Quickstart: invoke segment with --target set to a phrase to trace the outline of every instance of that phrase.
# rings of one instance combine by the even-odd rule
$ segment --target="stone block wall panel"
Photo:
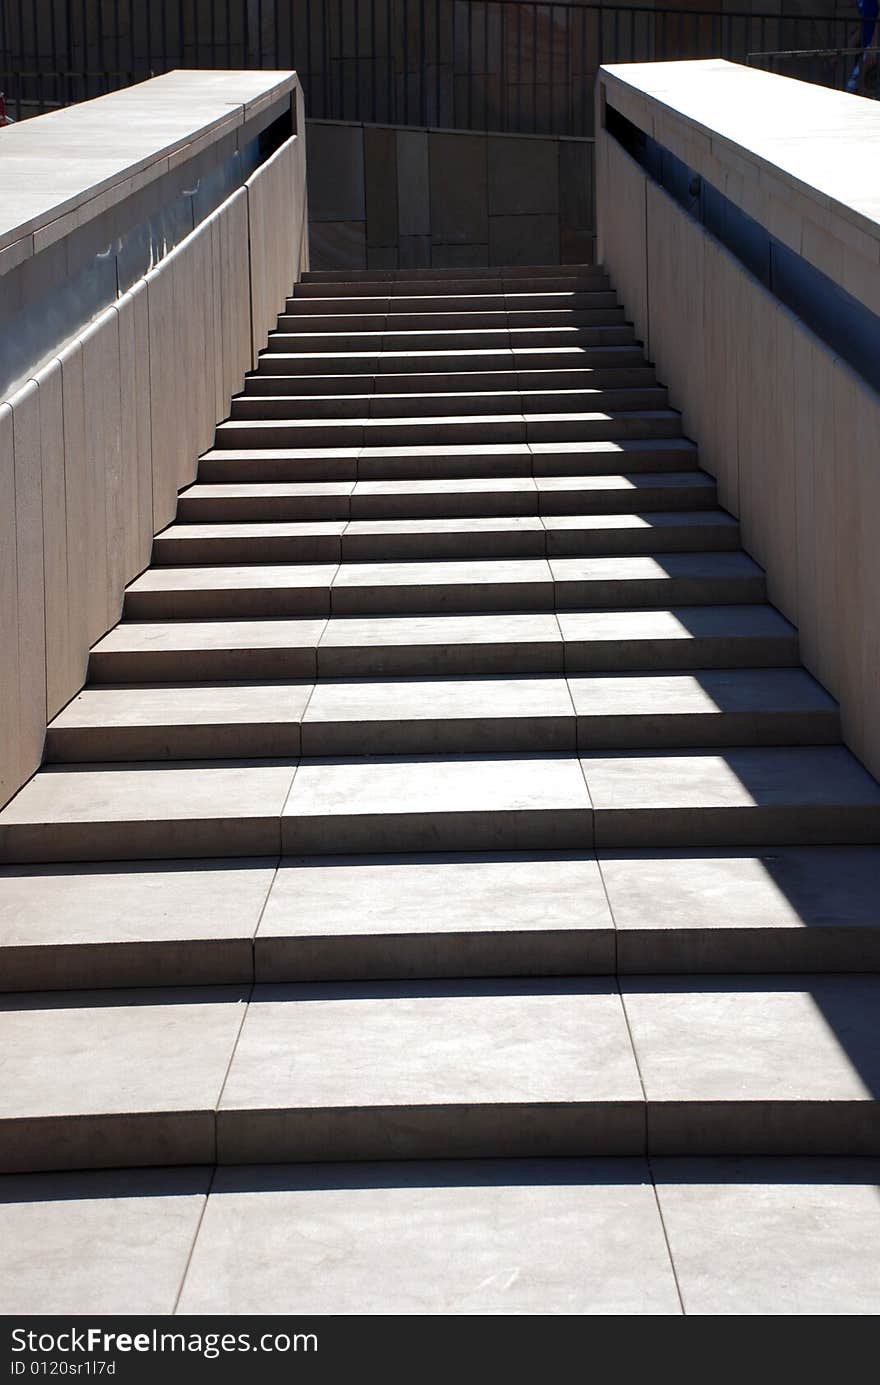
[[[309,214],[312,267],[318,269],[393,269],[540,263],[593,263],[595,247],[592,140],[528,135],[507,135],[309,121]],[[363,169],[364,197],[328,195],[326,166],[318,172],[316,148],[332,159],[340,149],[339,166],[352,187],[352,170]],[[327,214],[344,207],[357,213],[345,217]],[[361,140],[361,154],[353,152],[352,139]]]

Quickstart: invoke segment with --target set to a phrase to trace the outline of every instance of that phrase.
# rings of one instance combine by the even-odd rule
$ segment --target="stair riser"
[[[615,294],[597,294],[599,301],[583,307],[553,306],[530,308],[512,306],[497,308],[472,306],[464,309],[421,307],[401,311],[393,307],[389,310],[366,303],[362,309],[350,306],[348,312],[329,313],[319,310],[281,313],[277,319],[279,332],[442,331],[451,329],[467,331],[480,328],[603,326],[619,324],[625,320],[623,308],[617,306]]]
[[[37,1118],[0,1121],[0,1169],[7,1172],[192,1165],[222,1165],[402,1159],[628,1156],[643,1157],[646,1149],[653,1155],[877,1155],[880,1151],[880,1109],[872,1102],[771,1101],[646,1103],[638,1101],[550,1104],[457,1105],[221,1111],[203,1110],[175,1113]]]
[[[246,378],[244,392],[247,397],[320,395],[426,394],[432,392],[450,392],[603,389],[646,389],[656,385],[656,375],[653,367],[596,368],[524,371],[504,370],[429,372],[415,372],[411,374],[367,373],[346,375],[252,374]]]
[[[675,414],[644,417],[635,412],[631,415],[558,418],[512,416],[508,418],[421,419],[326,421],[291,423],[238,422],[221,424],[216,431],[215,448],[348,448],[394,446],[415,446],[447,443],[459,445],[509,444],[533,442],[676,438],[681,434],[681,419]]]
[[[456,754],[652,749],[830,744],[840,739],[839,719],[835,712],[755,712],[742,714],[725,713],[703,716],[667,714],[584,717],[533,716],[503,717],[319,723],[289,721],[152,727],[49,728],[45,756],[49,763],[92,763],[254,757]]]
[[[667,391],[659,386],[642,389],[534,394],[523,394],[513,391],[492,394],[418,395],[346,395],[325,398],[247,395],[233,399],[230,417],[235,421],[274,419],[315,421],[321,419],[401,419],[485,414],[582,413],[599,411],[658,410],[667,408]]]
[[[501,276],[490,273],[473,276],[457,273],[443,277],[419,275],[415,272],[395,281],[368,272],[366,279],[301,281],[294,286],[293,301],[334,298],[349,299],[388,297],[405,301],[414,297],[441,298],[464,298],[472,303],[474,295],[508,296],[521,294],[570,293],[586,294],[612,291],[607,274],[600,269],[558,273],[550,275]]]
[[[589,850],[595,847],[752,846],[794,844],[875,844],[880,841],[880,809],[861,806],[809,806],[782,804],[727,808],[599,809],[503,809],[414,813],[345,814],[268,817],[72,822],[9,824],[0,829],[0,860],[18,863],[273,855],[333,855],[450,851]]]
[[[623,930],[501,931],[382,936],[353,934],[336,937],[301,936],[149,942],[0,948],[0,963],[7,992],[80,989],[315,982],[531,976],[734,974],[862,973],[880,971],[880,930],[864,928],[814,928],[783,931],[757,927],[740,929]]]
[[[488,559],[503,557],[584,556],[630,556],[638,554],[713,551],[735,551],[739,546],[738,525],[705,525],[561,531],[549,532],[539,528],[443,533],[403,532],[353,533],[299,537],[276,536],[237,538],[231,537],[156,539],[153,550],[153,564],[174,566],[231,563],[235,565],[286,562],[392,561],[429,558]]]
[[[750,577],[702,579],[668,577],[620,582],[615,580],[510,582],[438,585],[333,587],[332,609],[335,614],[375,614],[554,610],[591,608],[664,607],[669,605],[746,604],[767,600],[763,575]],[[322,616],[331,612],[331,591],[326,587],[283,588],[218,590],[213,588],[189,591],[129,591],[125,596],[124,617],[137,620],[266,617],[297,615]]]
[[[635,339],[632,325],[620,324],[571,327],[476,328],[469,330],[450,328],[445,333],[437,330],[365,329],[358,331],[338,331],[307,333],[301,328],[294,332],[272,331],[269,335],[267,350],[272,353],[303,352],[329,352],[338,353],[361,352],[388,353],[417,351],[431,353],[470,350],[507,350],[515,348],[633,345]]]
[[[404,354],[388,350],[345,351],[340,347],[334,352],[284,351],[279,347],[262,351],[257,366],[257,376],[324,376],[328,374],[372,376],[397,376],[409,374],[462,375],[471,364],[475,372],[539,371],[584,368],[588,369],[645,368],[644,356],[640,347],[632,342],[615,346],[578,346],[574,349],[533,351],[518,346],[514,352],[507,343],[495,348],[456,350],[447,345],[434,351],[426,350]]]
[[[500,445],[496,451],[484,452],[454,451],[442,448],[411,454],[376,448],[341,455],[313,453],[300,456],[275,455],[226,447],[211,452],[199,460],[199,483],[239,483],[378,480],[486,478],[535,476],[591,475],[692,470],[698,465],[698,454],[691,445],[671,440],[663,450],[639,447],[638,440],[625,440],[625,448],[562,451],[551,444],[541,444],[542,451],[535,451],[526,444]],[[186,492],[181,496],[179,518],[194,522],[213,520],[218,512],[206,508],[215,501],[190,500]],[[339,518],[337,513],[311,507],[297,513],[272,511],[279,518]],[[254,517],[242,509],[241,519]]]
[[[286,300],[284,316],[296,317],[314,315],[342,316],[366,313],[391,314],[403,316],[456,312],[467,313],[507,313],[560,310],[580,311],[618,306],[617,294],[608,289],[597,288],[583,292],[547,290],[543,292],[481,292],[472,294],[415,292],[411,295],[377,292],[375,296],[364,294],[318,296],[294,296]]]
[[[695,668],[784,667],[800,663],[797,639],[742,638],[636,641],[533,642],[414,645],[321,646],[317,649],[286,647],[271,649],[126,652],[91,653],[88,681],[98,684],[246,681],[325,678],[518,674],[663,672]]]
[[[231,497],[213,502],[201,499],[180,505],[179,523],[215,522],[220,523],[304,521],[318,518],[316,508],[321,509],[321,518],[329,520],[387,520],[477,518],[493,519],[508,516],[553,516],[601,514],[642,514],[715,509],[718,497],[713,484],[691,485],[600,489],[511,490],[412,492],[403,494],[355,492],[350,496],[318,497],[319,504],[295,496]],[[155,547],[165,550],[179,541],[158,537]]]

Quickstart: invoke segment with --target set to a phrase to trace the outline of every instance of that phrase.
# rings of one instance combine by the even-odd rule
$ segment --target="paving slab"
[[[691,511],[654,511],[639,513],[550,515],[542,513],[542,521],[547,537],[547,552],[549,557],[636,555],[661,552],[712,551],[737,549],[741,543],[738,522],[721,510],[707,509]]]
[[[124,607],[126,616],[144,619],[302,615],[328,615],[330,608],[330,587],[338,568],[334,563],[313,565],[292,563],[281,565],[257,564],[238,566],[153,567],[147,570],[126,589]]]
[[[177,519],[184,523],[209,523],[213,521],[223,521],[232,516],[241,521],[262,519],[269,516],[276,521],[321,521],[346,520],[349,515],[349,498],[354,487],[354,481],[315,481],[242,482],[195,484],[180,493]]]
[[[358,617],[334,617],[327,623],[317,652],[320,677],[425,673],[562,672],[563,663],[563,643],[556,617],[550,612],[507,612],[499,613]]]
[[[266,562],[319,563],[337,563],[341,557],[341,539],[346,520],[322,521],[264,521],[245,523],[174,523],[155,538],[153,548],[153,561],[160,565]]]
[[[636,1160],[572,1160],[498,1162],[491,1160],[223,1169],[218,1172],[181,1296],[180,1312],[262,1313],[287,1311],[292,1300],[303,1313],[359,1314],[444,1315],[597,1314],[676,1315],[680,1309],[653,1192],[644,1164]]]
[[[690,1316],[750,1315],[799,1316],[873,1315],[880,1311],[880,1263],[877,1250],[880,1233],[880,1161],[868,1159],[789,1159],[732,1158],[704,1160],[658,1159],[651,1162],[658,1198],[685,1312]]]
[[[495,476],[421,479],[358,481],[351,498],[351,519],[382,518],[410,518],[431,516],[482,515],[538,515],[538,495],[534,480],[525,476]]]
[[[716,751],[594,755],[581,758],[594,810],[595,840],[598,846],[650,846],[837,843],[866,844],[880,841],[880,787],[852,755],[841,746],[734,748]]]
[[[342,555],[345,562],[373,559],[393,560],[431,558],[467,559],[544,557],[546,548],[546,532],[538,516],[465,517],[393,520],[377,519],[349,522],[342,537]]]
[[[400,679],[390,682],[351,681],[341,682],[320,681],[312,693],[302,721],[302,743],[304,755],[343,755],[469,752],[492,750],[575,750],[577,737],[575,712],[565,677],[496,678]]]
[[[314,678],[316,671],[316,649],[326,625],[326,619],[290,619],[121,622],[92,648],[89,665],[89,682],[175,682],[183,678],[244,678],[248,676]]]
[[[689,668],[724,666],[773,667],[798,663],[797,630],[768,604],[756,603],[750,605],[686,606],[669,609],[600,610],[560,611],[557,618],[565,643],[566,671]]]
[[[650,1154],[880,1154],[880,1052],[875,1038],[880,1005],[880,978],[863,976],[776,977],[621,978],[621,990],[647,1102],[648,1148]]]
[[[242,1019],[248,989],[228,987],[192,988],[178,987],[163,990],[74,991],[6,997],[0,1005],[0,1169],[14,1171],[166,1164],[209,1164],[215,1160],[214,1112]]]
[[[124,986],[247,982],[253,976],[253,936],[274,875],[275,858],[218,861],[106,862],[91,865],[6,867],[0,870],[0,961],[6,990],[51,989],[79,986]]]
[[[300,726],[315,685],[311,681],[278,681],[253,683],[238,682],[116,687],[89,687],[77,695],[52,722],[47,730],[46,758],[51,761],[195,759],[199,756],[298,756],[300,752]]]
[[[291,854],[320,854],[398,850],[466,850],[579,849],[591,846],[591,805],[577,758],[563,753],[526,756],[424,756],[302,761],[281,821],[283,850]]]
[[[839,741],[840,733],[838,705],[804,669],[786,668],[761,670],[737,669],[662,674],[632,673],[621,676],[598,674],[569,677],[568,682],[577,717],[578,748],[725,745],[791,745]]]
[[[473,981],[462,982],[387,982],[256,987],[225,1085],[218,1115],[218,1150],[221,1163],[279,1159],[529,1155],[577,1153],[634,1154],[643,1150],[644,1130],[641,1088],[617,990],[605,980]]]
[[[762,601],[766,598],[764,572],[743,552],[710,552],[643,556],[549,558],[549,564],[554,582],[556,606],[560,609],[593,607],[720,604]]]
[[[66,861],[194,856],[277,854],[280,842],[280,815],[297,767],[294,762],[258,761],[238,761],[49,766],[39,771],[0,813],[0,860],[7,862]]]
[[[180,1168],[0,1176],[0,1235],[5,1249],[0,1268],[0,1300],[9,1315],[172,1314],[206,1202],[211,1170]]]
[[[553,606],[554,583],[548,563],[541,559],[392,563],[348,563],[340,565],[333,582],[331,605],[333,614],[377,614],[388,613],[496,610],[550,610]]]
[[[670,972],[880,971],[880,849],[869,847],[775,847],[750,849],[601,850],[598,858],[616,928],[618,968],[624,972]]]
[[[254,949],[257,980],[365,979],[416,976],[603,974],[614,970],[614,928],[596,859],[590,854],[535,853],[427,855],[283,858],[261,918]]]

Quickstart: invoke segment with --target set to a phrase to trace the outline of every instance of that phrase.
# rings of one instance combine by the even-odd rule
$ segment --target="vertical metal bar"
[[[501,107],[503,114],[503,130],[510,130],[510,101],[507,95],[507,8],[506,4],[499,4],[498,11],[498,29],[500,54],[499,74]]]
[[[442,52],[440,14],[440,2],[436,0],[434,9],[435,17],[435,98],[436,102],[434,122],[438,126],[442,125],[441,114],[442,85],[441,80],[441,56]]]
[[[354,80],[354,120],[363,120],[363,113],[360,106],[360,45],[359,41],[360,27],[359,5],[356,0],[353,7],[355,76]]]
[[[328,83],[329,79],[327,43],[327,24],[328,20],[326,4],[320,10],[321,24],[322,69],[322,98],[321,117],[327,118],[329,101],[328,96]]]
[[[50,70],[53,75],[52,89],[53,93],[52,101],[54,106],[58,107],[62,104],[60,87],[57,24],[56,0],[50,0],[49,9],[49,41],[51,52]]]
[[[420,123],[423,127],[428,124],[427,111],[427,85],[425,33],[426,21],[425,0],[421,0],[419,19],[420,70],[419,77]]]
[[[468,0],[467,7],[467,28],[468,44],[466,68],[467,80],[467,128],[473,128],[472,117],[472,98],[473,76],[472,44],[473,11],[471,2]]]
[[[537,54],[538,50],[537,39],[537,4],[533,2],[532,7],[533,34],[532,39],[532,132],[537,131]]]
[[[488,130],[489,122],[489,90],[490,86],[489,55],[489,5],[488,0],[483,0],[483,56],[484,78],[484,94],[483,107],[484,111],[483,128]]]
[[[376,48],[376,0],[370,0],[370,40],[371,74],[372,119],[374,123],[378,120],[377,107],[378,63]]]
[[[392,0],[386,0],[386,47],[387,51],[386,66],[387,106],[386,118],[389,123],[393,123],[394,108],[393,93],[393,74],[391,26],[392,8]]]
[[[522,7],[518,4],[516,8],[517,41],[516,62],[516,89],[517,93],[516,100],[516,129],[518,133],[521,129],[521,123],[522,119],[521,108],[522,78]]]

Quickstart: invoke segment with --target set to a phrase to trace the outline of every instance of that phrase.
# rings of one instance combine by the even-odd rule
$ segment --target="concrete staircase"
[[[93,648],[87,686],[49,726],[44,767],[0,813],[0,959],[7,993],[0,1017],[0,1168],[25,1170],[287,1161],[583,1155],[879,1154],[880,788],[841,743],[837,704],[799,665],[797,631],[767,602],[764,572],[750,559],[600,268],[306,275],[154,552],[154,564],[127,589],[122,622]]]

